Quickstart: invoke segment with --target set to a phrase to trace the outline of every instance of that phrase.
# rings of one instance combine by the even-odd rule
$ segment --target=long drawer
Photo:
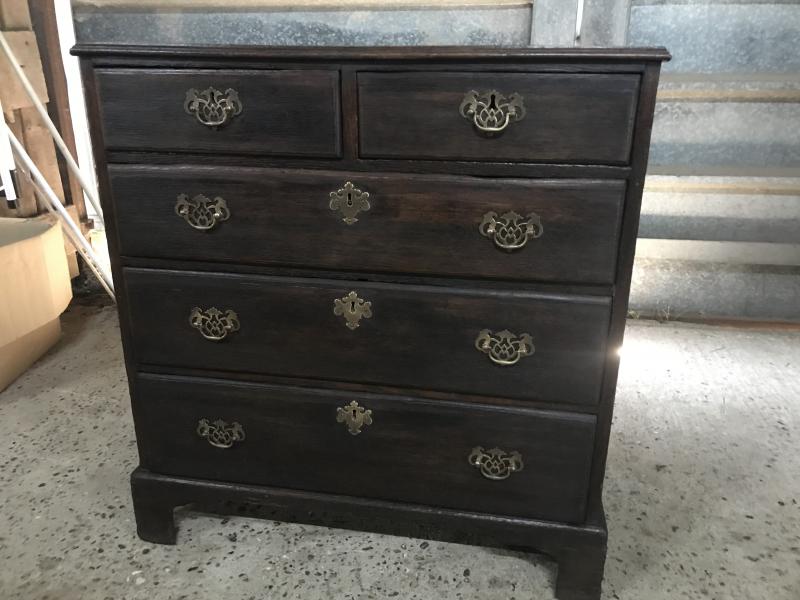
[[[358,74],[360,155],[365,158],[385,158],[530,162],[621,165],[629,162],[640,81],[638,74],[505,73],[501,72],[413,72],[391,73],[363,72]]]
[[[311,490],[491,513],[578,523],[584,519],[595,426],[595,416],[420,401],[408,398],[139,374],[135,383],[135,413],[142,467],[161,473],[207,479]]]
[[[341,152],[339,73],[335,70],[98,69],[96,75],[105,144],[110,150],[143,150],[295,156],[338,157]]]
[[[554,402],[590,404],[597,403],[603,370],[611,300],[606,297],[587,297],[344,281],[250,276],[202,272],[160,271],[128,268],[124,269],[137,363],[365,383]]]
[[[219,169],[196,167],[149,167],[118,165],[109,167],[122,255],[130,256],[209,260],[243,263],[452,276],[613,284],[625,185],[622,181],[533,180],[264,169]]]

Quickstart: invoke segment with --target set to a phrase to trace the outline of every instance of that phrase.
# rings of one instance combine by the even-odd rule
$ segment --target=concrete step
[[[629,311],[632,316],[671,320],[690,319],[742,319],[746,320],[800,322],[800,267],[716,263],[712,262],[651,259],[637,256],[634,268]]]
[[[715,0],[631,0],[629,44],[635,46],[664,45],[673,53],[673,60],[664,66],[665,72],[772,72],[791,73],[800,71],[800,53],[797,48],[800,25],[800,4],[795,0]]]
[[[664,73],[660,80],[658,95],[658,100],[664,102],[738,102],[777,103],[786,102],[795,103],[800,102],[800,73],[776,73],[738,72],[721,74],[693,73]]]
[[[660,85],[653,129],[650,163],[653,167],[673,166],[677,167],[690,166],[695,168],[726,167],[800,168],[800,75],[741,74],[722,75],[697,74],[665,75]]]
[[[646,180],[639,234],[641,238],[669,240],[795,244],[800,242],[800,177],[742,177],[686,176],[651,176]]]
[[[742,242],[711,241],[703,240],[681,240],[642,238],[637,239],[636,254],[637,258],[686,262],[702,262],[747,265],[755,267],[766,266],[784,266],[795,267],[800,266],[800,243]]]
[[[800,177],[795,169],[790,172],[792,176],[778,176],[766,169],[749,169],[749,174],[683,175],[649,175],[646,180],[641,223],[637,245],[630,306],[633,315],[665,319],[739,319],[800,322]],[[667,171],[681,170],[666,166]]]

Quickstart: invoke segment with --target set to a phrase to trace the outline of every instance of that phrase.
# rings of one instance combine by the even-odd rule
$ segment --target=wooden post
[[[48,113],[61,134],[64,141],[73,156],[77,154],[74,134],[71,117],[66,77],[63,65],[54,2],[51,0],[31,1],[29,5],[32,24],[39,50],[49,98]],[[87,213],[82,189],[78,180],[71,174],[63,157],[57,152],[58,166],[66,204],[75,206],[81,223],[87,223]]]

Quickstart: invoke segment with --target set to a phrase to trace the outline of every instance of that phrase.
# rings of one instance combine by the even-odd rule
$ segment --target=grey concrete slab
[[[670,0],[666,1],[634,0],[631,8],[629,42],[633,46],[664,45],[673,53],[673,60],[664,65],[665,72],[779,72],[790,73],[800,71],[800,55],[797,51],[798,32],[800,32],[800,5],[795,1],[762,2],[718,1],[694,1]]]
[[[579,45],[587,47],[625,46],[627,43],[631,0],[585,0],[584,5],[583,20]]]
[[[533,37],[533,45],[548,47],[571,47],[575,45],[575,37],[577,10],[577,0],[536,0],[534,6]]]
[[[656,106],[649,164],[654,167],[671,166],[691,166],[695,168],[723,166],[786,168],[800,168],[800,102],[729,102],[677,100],[658,102]]]
[[[64,340],[0,397],[0,596],[4,600],[237,600],[288,599],[552,600],[553,569],[546,560],[504,551],[266,521],[182,513],[177,547],[146,544],[135,537],[127,478],[137,458],[115,312],[73,306],[64,316]],[[796,477],[800,469],[798,429],[800,415],[800,333],[630,322],[625,341],[605,495],[611,537],[603,598],[620,600],[741,599],[797,600],[800,508]]]
[[[638,236],[646,238],[753,242],[796,243],[800,240],[800,179],[794,178],[760,180],[756,178],[684,178],[650,177],[646,182]]]
[[[76,37],[79,42],[94,42],[128,44],[267,45],[353,46],[366,45],[477,45],[526,46],[530,44],[533,7],[530,3],[522,0],[516,5],[505,5],[477,7],[423,7],[322,10],[211,10],[171,10],[160,7],[97,10],[89,6],[76,6],[74,14]]]
[[[702,216],[690,214],[681,215],[661,213],[649,213],[641,215],[639,235],[644,238],[680,240],[703,240],[721,242],[765,242],[785,244],[795,243],[800,237],[800,218],[793,216],[789,218],[756,216],[751,218],[734,214],[730,216]],[[758,206],[772,210],[772,197],[757,198]],[[784,205],[774,208],[778,213],[784,208],[795,209]],[[683,198],[679,205],[689,200]],[[724,212],[728,212],[728,207],[723,207]],[[668,201],[675,198],[671,196]]]

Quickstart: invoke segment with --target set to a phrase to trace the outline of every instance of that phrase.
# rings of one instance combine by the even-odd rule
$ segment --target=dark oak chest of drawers
[[[210,510],[545,552],[558,562],[557,594],[562,599],[599,598],[607,543],[601,496],[606,454],[657,82],[664,50],[182,48],[83,46],[74,50],[81,56],[109,241],[140,456],[132,485],[139,536],[155,542],[175,543],[174,507],[187,504]]]

